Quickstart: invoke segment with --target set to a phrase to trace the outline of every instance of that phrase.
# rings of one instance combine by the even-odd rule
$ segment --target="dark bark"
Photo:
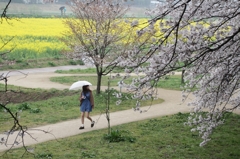
[[[97,79],[97,85],[96,94],[100,94],[101,88],[101,83],[103,72],[102,71],[102,67],[98,65],[96,65]]]
[[[185,68],[186,67],[187,67],[189,63],[187,62],[189,61],[184,61],[184,67],[182,71],[181,80],[181,84],[185,84],[184,78]]]
[[[5,14],[7,14],[7,10],[10,4],[11,4],[11,0],[10,0],[6,3],[8,4],[3,8],[3,10],[1,14],[1,20],[3,20],[3,18],[8,19],[7,15]]]
[[[110,108],[109,105],[110,107],[110,81],[108,78],[108,87],[107,102],[106,112],[106,116],[108,123],[108,135],[112,134],[111,133],[110,117],[110,110],[109,112]]]
[[[181,80],[181,84],[184,84],[185,83],[184,78],[185,69],[182,70]]]
[[[100,94],[101,89],[101,85],[102,75],[101,72],[99,75],[98,73],[97,80],[97,86],[96,93],[99,94]]]

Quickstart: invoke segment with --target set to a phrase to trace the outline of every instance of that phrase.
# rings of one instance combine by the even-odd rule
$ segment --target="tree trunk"
[[[101,85],[102,75],[101,73],[96,74],[98,75],[97,78],[97,85],[96,94],[100,94],[101,89]]]
[[[188,66],[188,61],[184,61],[184,69],[182,71],[181,80],[181,84],[185,84],[184,78],[185,68],[186,67]]]
[[[182,69],[181,80],[181,84],[183,85],[185,83],[184,78],[185,68],[183,71]]]
[[[106,115],[106,116],[108,123],[108,135],[112,134],[111,133],[110,117],[110,110],[109,112],[110,106],[110,81],[108,78],[108,87],[107,100]]]

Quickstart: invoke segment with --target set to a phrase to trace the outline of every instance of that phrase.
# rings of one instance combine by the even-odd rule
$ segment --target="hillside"
[[[8,10],[8,14],[26,15],[30,15],[49,16],[61,16],[61,12],[59,9],[60,7],[65,6],[66,8],[66,15],[72,15],[72,13],[70,8],[71,7],[66,4],[49,4],[51,3],[43,4],[31,4],[15,3],[11,3]],[[139,7],[131,5],[130,4],[130,8],[127,14],[127,16],[132,17],[145,17],[145,12],[147,7]],[[6,3],[2,2],[0,2],[1,10],[2,13],[2,6],[6,6]]]
[[[60,4],[27,4],[15,3],[11,3],[8,10],[8,14],[19,14],[36,15],[61,15],[61,13],[59,9],[62,6],[66,6],[67,9],[66,14],[72,14],[72,11],[71,13],[70,9],[66,3],[66,5]],[[6,3],[2,2],[0,2],[0,6],[5,6]],[[1,9],[2,11],[2,8]]]

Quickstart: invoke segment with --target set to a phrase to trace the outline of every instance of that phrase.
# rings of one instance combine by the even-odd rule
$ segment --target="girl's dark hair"
[[[88,88],[88,85],[86,85],[82,87],[82,91],[85,93],[90,92],[92,91]]]

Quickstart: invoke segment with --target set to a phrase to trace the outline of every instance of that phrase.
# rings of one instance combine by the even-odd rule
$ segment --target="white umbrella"
[[[73,83],[69,89],[70,90],[78,90],[82,88],[82,86],[88,85],[92,85],[90,82],[86,81],[78,81],[74,83]]]

